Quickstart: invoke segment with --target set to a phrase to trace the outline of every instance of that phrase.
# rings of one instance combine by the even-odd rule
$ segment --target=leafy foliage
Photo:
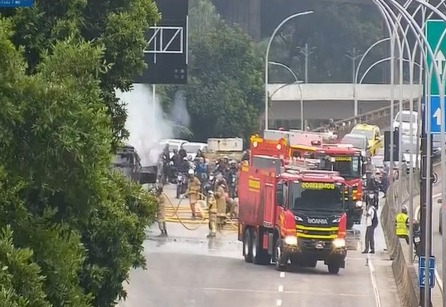
[[[97,46],[104,46],[102,61],[110,64],[104,72],[92,72],[101,79],[100,85],[102,102],[107,106],[108,113],[112,119],[112,129],[115,146],[122,139],[127,137],[129,132],[125,130],[126,113],[124,104],[115,97],[115,88],[124,91],[129,90],[134,76],[142,71],[145,67],[143,52],[146,42],[144,35],[147,29],[158,20],[159,16],[155,3],[151,0],[134,0],[130,1],[112,0],[97,1],[93,0],[59,0],[55,1],[41,0],[32,8],[16,10],[5,10],[5,14],[12,16],[15,30],[13,41],[16,46],[24,46],[24,53],[28,66],[27,71],[32,74],[36,72],[39,64],[44,58],[44,50],[51,50],[53,45],[59,40],[65,39],[71,35],[75,34]]]
[[[258,129],[260,115],[263,103],[263,63],[249,37],[238,28],[228,26],[222,21],[209,0],[193,0],[190,4],[190,30],[189,34],[190,48],[189,73],[190,77],[188,87],[168,87],[167,96],[172,98],[174,93],[179,90],[184,91],[192,124],[191,129],[196,139],[205,140],[209,137],[247,137]],[[169,101],[164,107],[169,108]]]
[[[114,136],[109,111],[104,101],[103,80],[111,68],[104,59],[107,45],[103,43],[88,43],[74,30],[59,40],[55,38],[52,44],[42,42],[37,63],[33,68],[11,41],[18,16],[26,13],[19,13],[12,18],[0,19],[0,103],[3,109],[0,115],[0,208],[0,229],[4,230],[0,238],[0,301],[8,306],[115,306],[117,298],[125,296],[122,283],[127,278],[131,266],[143,266],[142,245],[145,235],[144,228],[154,220],[154,200],[145,192],[119,175],[110,173],[109,166]],[[28,54],[25,46],[22,54]]]

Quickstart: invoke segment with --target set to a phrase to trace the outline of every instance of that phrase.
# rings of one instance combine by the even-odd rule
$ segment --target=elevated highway
[[[330,84],[326,83],[322,84],[308,83],[310,84],[268,84],[268,92],[271,100],[269,118],[270,116],[270,126],[275,127],[282,126],[292,128],[300,127],[300,104],[303,103],[303,111],[304,119],[309,123],[310,127],[314,128],[313,122],[327,120],[331,118],[339,120],[354,116],[354,104],[355,98],[358,102],[358,108],[359,114],[367,113],[390,106],[391,96],[391,86],[387,84],[362,84],[354,86],[353,84]],[[411,99],[417,100],[420,96],[423,88],[418,85],[402,85],[402,96],[404,101]],[[394,86],[394,101],[398,103],[400,87],[399,86]]]

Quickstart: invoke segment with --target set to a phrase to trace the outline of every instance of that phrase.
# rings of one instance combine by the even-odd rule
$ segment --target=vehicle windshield
[[[321,169],[326,170],[334,171],[338,171],[342,177],[346,179],[357,178],[361,178],[361,161],[360,157],[342,156],[333,156],[331,157],[327,157],[321,161]],[[334,162],[330,161],[331,158],[334,158]]]
[[[364,139],[359,137],[354,137],[346,136],[342,139],[341,144],[349,144],[353,145],[354,148],[357,148],[362,150],[366,149],[367,145],[364,141]]]
[[[371,130],[358,129],[354,129],[350,132],[353,134],[363,135],[367,137],[368,140],[372,140],[374,138],[373,133],[373,131]]]
[[[410,123],[411,119],[410,113],[406,114],[404,113],[402,114],[398,113],[395,119],[396,122],[402,121],[403,122]],[[415,123],[417,122],[417,119],[415,114],[413,114],[412,117],[412,122]]]
[[[127,153],[118,153],[113,157],[112,162],[113,165],[124,166],[128,166],[132,164],[133,162],[132,155]]]
[[[314,210],[337,211],[343,210],[343,204],[341,187],[333,183],[311,182],[294,182],[290,184],[291,189],[289,194],[290,196],[290,203],[291,209],[296,211],[303,210]]]
[[[198,150],[201,149],[202,146],[197,144],[183,144],[183,149],[186,150],[187,153],[195,153],[193,154],[197,153]]]

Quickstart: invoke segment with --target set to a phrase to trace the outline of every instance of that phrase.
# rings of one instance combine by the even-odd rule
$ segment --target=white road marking
[[[443,291],[443,284],[442,279],[439,273],[438,274],[437,266],[435,269],[435,278],[437,282],[438,286],[440,289],[440,291]]]
[[[284,289],[283,285],[279,285],[278,290],[278,292],[283,292]]]
[[[282,300],[281,299],[277,299],[276,302],[276,306],[282,306]]]
[[[379,292],[379,290],[377,286],[375,275],[375,270],[370,254],[367,254],[368,265],[370,273],[371,281],[374,293],[375,299],[376,307],[381,307],[381,302]]]
[[[280,272],[280,277],[283,278],[285,277],[285,272]]]

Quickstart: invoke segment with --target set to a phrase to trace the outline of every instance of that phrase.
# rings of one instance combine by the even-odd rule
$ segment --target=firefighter
[[[223,227],[226,217],[226,198],[225,183],[224,179],[220,179],[217,184],[215,195],[217,202],[217,209],[218,213],[217,214],[218,219],[217,226],[218,224],[218,228],[220,231]]]
[[[395,221],[395,227],[396,235],[400,238],[402,238],[406,240],[407,244],[409,244],[409,220],[407,206],[403,205],[400,213],[396,216]]]
[[[208,191],[207,200],[207,204],[209,212],[209,231],[208,238],[217,236],[216,235],[217,229],[217,204],[216,200],[214,196],[214,192],[211,190]]]
[[[163,187],[159,185],[156,189],[157,204],[158,208],[157,213],[157,220],[159,228],[161,232],[162,233],[158,236],[161,237],[167,237],[167,233],[165,217],[165,205],[166,201],[164,196],[163,193]]]
[[[199,180],[195,175],[193,170],[189,168],[188,175],[189,173],[188,187],[186,193],[188,197],[190,205],[190,207],[192,215],[192,219],[196,219],[196,211],[195,206],[199,198],[199,192],[201,188],[201,184]]]

